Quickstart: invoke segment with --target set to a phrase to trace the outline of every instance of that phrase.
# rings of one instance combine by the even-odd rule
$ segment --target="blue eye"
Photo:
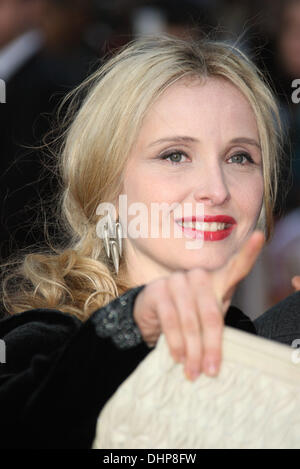
[[[244,165],[248,162],[250,163],[254,163],[254,161],[250,155],[251,154],[245,153],[239,153],[232,156],[228,159],[228,161],[232,160],[231,163],[235,163],[240,165]]]
[[[171,153],[170,153],[160,156],[160,159],[165,160],[169,159],[170,157],[170,162],[173,164],[177,164],[182,162],[181,159],[182,157],[186,158],[186,157],[182,152],[176,151]]]

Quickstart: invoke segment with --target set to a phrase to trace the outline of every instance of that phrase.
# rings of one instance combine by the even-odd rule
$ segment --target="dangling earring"
[[[103,238],[104,240],[104,244],[107,256],[110,260],[111,256],[112,258],[116,274],[118,274],[119,268],[119,260],[122,254],[122,227],[120,222],[113,222],[109,218],[109,224],[114,233],[116,231],[116,240],[110,239],[109,232],[109,227],[107,222],[104,226],[104,234]],[[115,224],[115,230],[113,229]]]

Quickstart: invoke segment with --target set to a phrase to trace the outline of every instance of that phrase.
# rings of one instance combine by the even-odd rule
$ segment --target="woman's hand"
[[[185,374],[191,380],[195,379],[202,371],[211,376],[218,373],[221,361],[222,335],[224,324],[224,317],[229,306],[236,286],[250,271],[264,243],[264,234],[256,230],[238,252],[220,269],[211,271],[200,268],[196,268],[186,271],[176,271],[168,276],[150,282],[138,295],[135,301],[133,315],[145,341],[150,346],[154,346],[160,334],[164,333],[172,356],[176,361],[184,363]]]
[[[300,290],[300,276],[294,276],[292,279],[292,285],[295,291],[295,292]]]

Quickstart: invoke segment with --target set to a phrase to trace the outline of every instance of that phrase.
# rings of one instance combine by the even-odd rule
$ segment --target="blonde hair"
[[[61,248],[51,246],[51,251],[32,253],[17,261],[18,265],[5,273],[2,285],[4,306],[10,314],[37,307],[54,308],[74,314],[84,321],[94,310],[104,305],[131,287],[125,277],[124,255],[121,260],[119,276],[115,275],[111,264],[106,257],[102,240],[96,236],[97,215],[96,208],[100,202],[116,202],[121,189],[122,177],[128,156],[140,129],[143,119],[149,107],[167,87],[184,77],[219,77],[228,80],[238,88],[248,99],[256,116],[263,158],[264,190],[264,201],[259,223],[264,226],[268,238],[272,229],[272,214],[276,197],[279,165],[278,158],[281,142],[281,128],[276,102],[270,89],[261,73],[245,54],[233,45],[205,39],[197,42],[164,36],[140,39],[130,43],[109,60],[70,94],[70,113],[72,120],[65,134],[57,165],[62,184],[62,191],[59,198],[60,216],[63,221],[69,242]],[[82,92],[85,96],[79,109],[74,109]]]

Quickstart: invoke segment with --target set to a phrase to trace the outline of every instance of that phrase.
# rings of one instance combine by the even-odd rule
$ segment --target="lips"
[[[211,216],[207,215],[203,217],[190,216],[175,220],[177,224],[181,227],[182,231],[190,238],[199,239],[204,239],[204,241],[218,241],[227,238],[235,227],[237,223],[235,219],[227,215],[219,215]],[[182,225],[182,223],[194,223],[202,225],[201,229],[197,229],[196,227],[187,227]],[[220,224],[226,225],[220,229]],[[210,229],[207,226],[208,223],[211,224]]]
[[[236,224],[236,220],[234,218],[227,215],[219,215],[211,216],[207,215],[203,217],[190,216],[174,220],[177,222],[206,222],[210,223],[215,222],[230,224]]]

